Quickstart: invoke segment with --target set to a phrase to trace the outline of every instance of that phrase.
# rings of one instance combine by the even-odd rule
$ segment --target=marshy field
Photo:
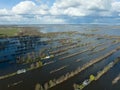
[[[109,25],[87,24],[78,24],[48,25],[42,25],[11,25],[7,26],[7,25],[0,26],[0,90],[120,90],[120,25]]]

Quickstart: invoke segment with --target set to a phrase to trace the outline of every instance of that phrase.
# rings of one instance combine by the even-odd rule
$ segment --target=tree
[[[39,62],[39,66],[43,66],[43,64],[40,60]]]
[[[43,88],[38,82],[35,87],[35,90],[43,90]]]
[[[34,67],[34,63],[33,63],[30,65],[31,69],[35,68]]]
[[[44,89],[47,90],[48,90],[49,86],[47,82],[44,84]]]
[[[53,87],[55,85],[54,81],[50,80],[49,83],[49,87]]]
[[[91,81],[95,80],[95,76],[94,75],[90,75],[90,81]]]

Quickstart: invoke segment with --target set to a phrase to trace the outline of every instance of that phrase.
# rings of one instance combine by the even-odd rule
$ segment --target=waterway
[[[97,37],[88,37],[77,34],[73,36],[73,38],[77,37],[81,38],[81,40],[80,44],[90,42],[92,43],[87,46],[82,46],[71,49],[66,52],[68,53],[58,56],[53,57],[55,58],[44,60],[43,63],[45,63],[51,61],[53,61],[53,63],[44,66],[38,69],[27,72],[23,74],[17,75],[1,80],[0,81],[0,90],[34,90],[36,83],[39,83],[43,85],[44,83],[50,81],[48,80],[56,79],[63,75],[64,75],[69,72],[73,71],[79,67],[82,67],[82,65],[90,61],[90,60],[94,60],[95,58],[100,57],[114,49],[120,46],[120,43],[114,44],[116,43],[112,43],[114,39],[108,39],[104,38],[98,40]],[[27,67],[27,65],[20,65],[15,63],[16,57],[21,55],[25,55],[29,52],[33,52],[37,53],[44,48],[49,47],[50,47],[60,44],[56,41],[57,42],[47,43],[43,41],[50,39],[48,38],[35,38],[25,37],[28,38],[28,43],[31,43],[31,48],[27,43],[21,42],[19,41],[22,39],[16,38],[8,38],[4,39],[2,38],[1,37],[0,42],[5,42],[4,48],[0,50],[0,60],[5,60],[10,62],[12,63],[4,62],[0,63],[0,75],[4,75],[18,70],[19,69]],[[88,25],[85,24],[81,25],[40,25],[36,27],[43,27],[39,30],[45,33],[49,32],[68,31],[77,31],[81,33],[92,34],[107,35],[116,36],[120,36],[120,27],[116,25]],[[120,56],[120,51],[117,51],[112,55],[97,63],[88,68],[75,76],[56,86],[50,89],[51,90],[73,90],[73,84],[75,83],[79,83],[83,81],[87,78],[88,78],[90,74],[95,74],[99,71],[103,69],[103,67],[107,65],[107,64],[115,59]],[[119,63],[109,71],[98,80],[94,82],[87,86],[84,90],[120,90],[120,81],[118,81],[118,83],[114,85],[112,85],[112,81],[120,72],[120,63]],[[95,50],[91,51],[89,50],[83,53],[73,56],[69,58],[69,57],[62,60],[59,58],[65,57],[68,55],[88,49],[92,46],[95,46],[102,43],[105,44],[95,48]],[[60,68],[64,66],[66,66],[65,68],[55,72],[51,73],[49,72]],[[17,48],[18,46],[20,47],[25,45],[26,43],[26,49],[22,48]],[[20,82],[18,85],[12,86],[11,85],[16,82]],[[56,37],[57,38],[67,38],[63,35]],[[105,46],[105,49],[97,52],[97,50],[104,48]],[[91,52],[96,51],[95,54]],[[17,55],[16,52],[20,52]],[[76,60],[81,59],[78,61]]]

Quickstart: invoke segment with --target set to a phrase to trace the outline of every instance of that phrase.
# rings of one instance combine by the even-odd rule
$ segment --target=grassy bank
[[[3,36],[16,36],[20,31],[20,29],[18,28],[12,27],[6,28],[8,27],[4,28],[0,28],[0,34],[1,38]]]

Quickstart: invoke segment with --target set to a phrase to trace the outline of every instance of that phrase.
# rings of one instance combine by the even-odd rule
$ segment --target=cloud
[[[106,20],[110,21],[111,16],[112,17],[111,21],[116,16],[117,18],[120,17],[120,1],[110,0],[52,0],[53,3],[51,5],[49,0],[49,4],[43,3],[42,4],[42,0],[24,0],[26,1],[22,1],[17,4],[10,9],[5,9],[7,8],[0,9],[0,23],[4,22],[23,23],[52,23],[50,24],[57,23],[78,23],[87,22],[91,23],[94,21],[101,22],[100,18],[101,19],[102,17],[102,20]],[[108,17],[110,19],[104,19]],[[38,2],[40,3],[37,3]],[[97,19],[98,18],[100,19]]]
[[[12,24],[15,23],[13,24],[23,23],[21,21],[25,20],[24,19],[22,16],[18,15],[7,15],[9,16],[5,15],[7,16],[0,16],[0,24]]]
[[[65,23],[65,20],[60,17],[58,18],[57,16],[53,16],[49,14],[49,7],[45,4],[36,4],[35,2],[31,1],[23,1],[17,4],[18,5],[13,6],[11,10],[4,9],[0,9],[0,23],[4,22],[3,21],[7,23],[7,22],[16,23],[30,23],[28,24],[33,23],[41,23],[45,24],[50,23],[50,24],[57,23]]]
[[[3,8],[5,9],[0,9],[0,15],[8,15],[9,14],[7,9]]]
[[[54,23],[60,24],[60,23],[64,24],[66,21],[62,18],[54,16],[42,16],[42,17],[38,15],[35,16],[35,17],[38,21],[39,23],[48,24],[46,23],[52,24],[56,24]],[[41,22],[40,23],[40,21],[41,21]]]
[[[95,11],[101,11],[99,12],[105,11],[109,11],[109,10],[111,7],[112,0],[57,0],[53,5],[50,10],[50,13],[53,15],[61,15],[76,16],[84,16],[93,15],[97,12]]]
[[[112,5],[112,10],[116,12],[120,12],[120,0],[119,2],[115,1],[117,2],[113,2]]]
[[[13,13],[18,14],[26,14],[31,12],[31,10],[32,12],[35,6],[35,3],[31,1],[24,1],[22,2],[21,2],[13,7],[12,9]]]
[[[47,5],[43,4],[39,6],[37,6],[33,9],[35,10],[31,12],[34,14],[36,14],[47,15],[48,13],[49,7]]]

